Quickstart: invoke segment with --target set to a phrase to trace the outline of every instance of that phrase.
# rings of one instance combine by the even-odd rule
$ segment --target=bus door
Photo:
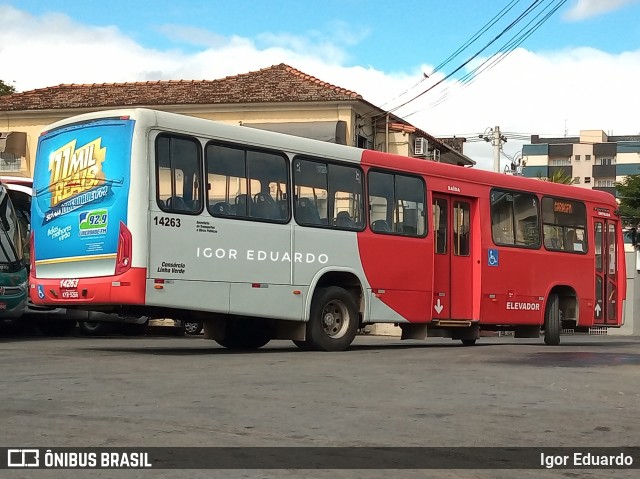
[[[594,323],[604,325],[619,324],[619,319],[617,314],[618,292],[617,284],[618,280],[618,256],[616,236],[617,221],[610,219],[595,218],[594,222],[595,266],[596,264],[595,286],[596,303],[594,309]]]
[[[472,273],[473,269],[471,251],[472,232],[471,223],[472,199],[458,196],[433,194],[433,201],[434,263],[434,278],[433,319],[472,319]]]

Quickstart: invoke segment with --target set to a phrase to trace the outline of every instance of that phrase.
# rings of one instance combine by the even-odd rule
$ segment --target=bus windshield
[[[8,194],[5,188],[1,186],[0,191],[0,271],[11,271],[20,267],[21,257],[19,253],[22,249],[22,241],[16,215]]]

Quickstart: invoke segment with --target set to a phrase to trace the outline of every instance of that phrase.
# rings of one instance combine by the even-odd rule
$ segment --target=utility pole
[[[508,142],[505,136],[501,135],[499,126],[495,126],[493,129],[487,128],[483,134],[479,135],[479,138],[483,139],[487,142],[491,142],[493,149],[493,171],[500,173],[500,155],[502,148],[502,144]]]
[[[502,144],[501,141],[500,130],[499,126],[495,126],[493,132],[492,147],[493,145],[493,168],[494,172],[500,173],[500,152]]]

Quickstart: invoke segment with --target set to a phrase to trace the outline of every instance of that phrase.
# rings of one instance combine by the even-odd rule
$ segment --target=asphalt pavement
[[[359,336],[350,350],[342,353],[302,352],[288,341],[274,341],[258,352],[231,352],[202,337],[86,337],[50,338],[19,335],[0,337],[0,425],[0,446],[15,447],[330,447],[337,451],[355,447],[445,447],[464,452],[460,447],[636,447],[640,445],[640,337],[564,336],[560,347],[545,346],[541,340],[506,337],[481,338],[475,347],[463,347],[459,342],[437,338],[411,342],[389,337]],[[398,471],[331,469],[330,459],[325,470],[181,470],[23,471],[1,471],[3,477],[385,477],[638,477],[637,470],[456,470],[453,464],[442,470],[406,470]]]

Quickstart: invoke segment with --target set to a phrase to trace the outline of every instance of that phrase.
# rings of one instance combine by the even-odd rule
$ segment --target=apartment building
[[[640,174],[640,135],[615,136],[606,134],[603,130],[580,130],[580,137],[542,138],[538,135],[531,135],[531,143],[523,146],[522,154],[523,172],[526,177],[550,177],[559,171],[572,178],[576,186],[610,192],[615,195],[615,182],[620,181],[627,175]]]

